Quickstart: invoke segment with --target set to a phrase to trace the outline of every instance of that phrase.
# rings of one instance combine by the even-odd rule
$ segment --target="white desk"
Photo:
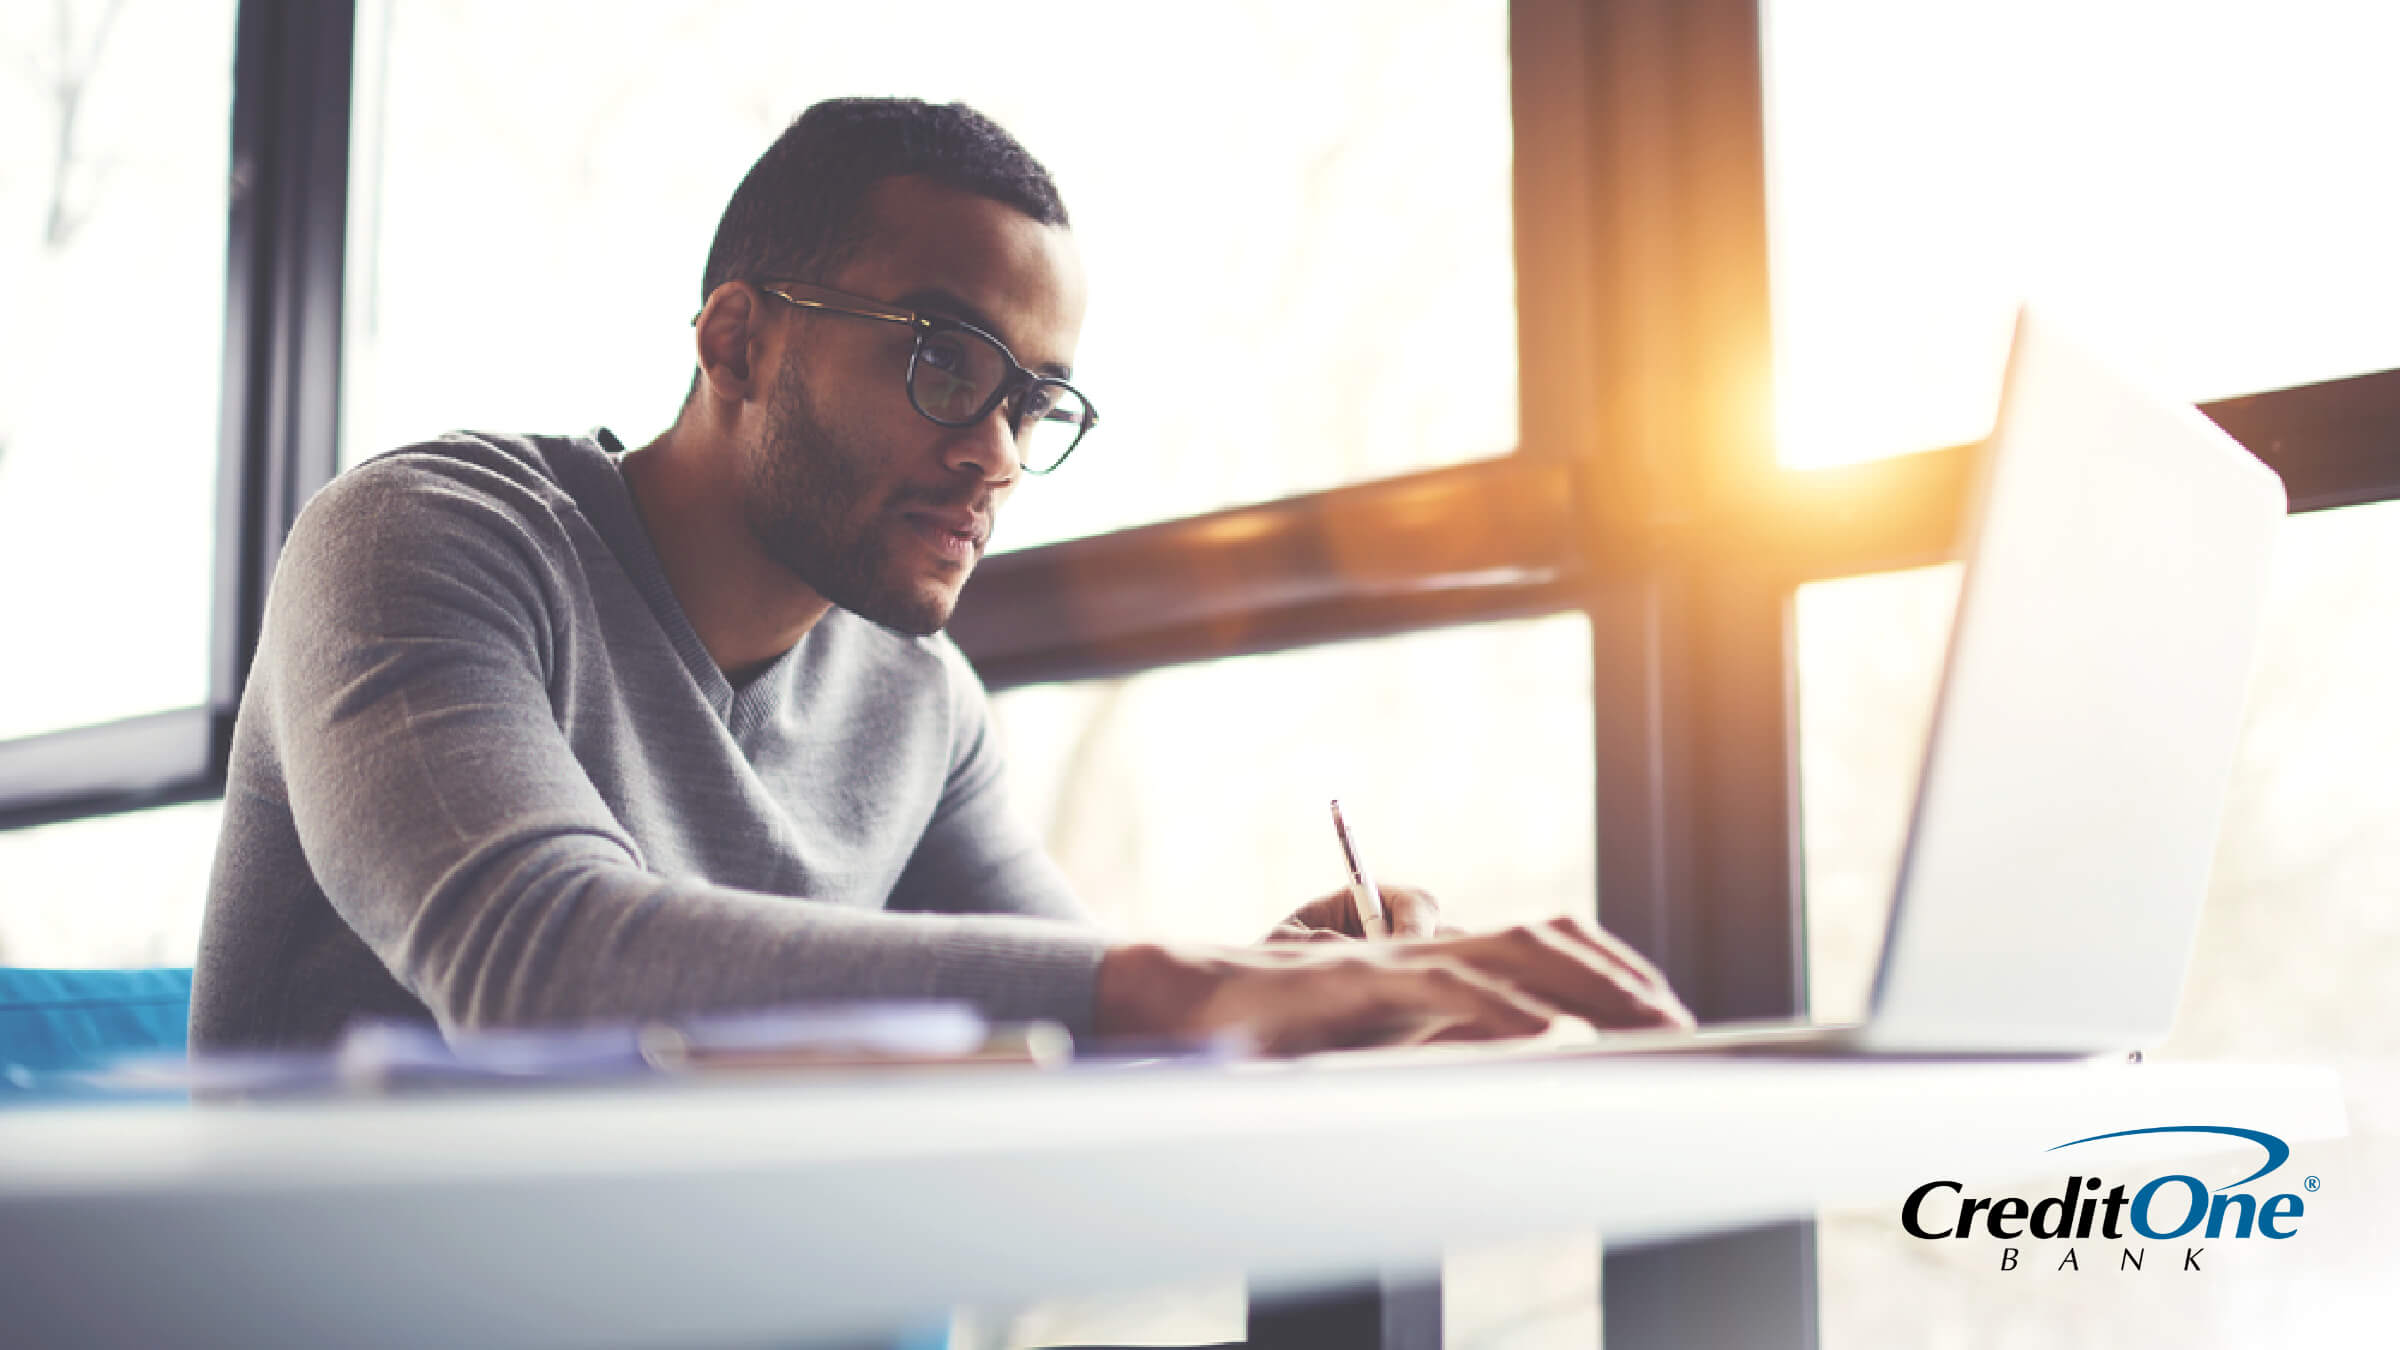
[[[1346,1070],[1005,1071],[236,1108],[64,1108],[0,1112],[0,1322],[29,1345],[756,1345],[873,1331],[949,1307],[1144,1286],[1233,1268],[1295,1283],[1432,1259],[1444,1243],[1597,1226],[1613,1246],[1803,1217],[1823,1203],[1880,1203],[1934,1177],[2000,1182],[2055,1172],[2050,1146],[2105,1131],[2161,1124],[2226,1123],[2306,1141],[2345,1130],[2336,1075],[2309,1067],[1778,1062],[1644,1058]],[[2186,1135],[2123,1142],[2153,1159],[2214,1151]]]

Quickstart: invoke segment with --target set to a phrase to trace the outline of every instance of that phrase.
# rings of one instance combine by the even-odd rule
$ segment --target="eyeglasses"
[[[946,427],[967,427],[982,421],[1005,401],[1021,465],[1028,474],[1045,474],[1059,467],[1099,419],[1089,400],[1065,380],[1035,373],[1022,366],[999,338],[962,321],[890,306],[874,300],[806,282],[786,280],[756,283],[761,291],[798,308],[905,325],[915,332],[905,380],[910,403],[921,416]],[[794,287],[856,303],[849,304],[789,293]]]

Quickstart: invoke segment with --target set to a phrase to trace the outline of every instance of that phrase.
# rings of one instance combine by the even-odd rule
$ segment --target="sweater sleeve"
[[[578,762],[554,715],[547,684],[562,549],[543,535],[554,523],[427,471],[379,461],[340,477],[301,514],[280,562],[255,666],[303,855],[332,907],[446,1028],[632,1018],[832,999],[920,997],[967,999],[998,1020],[1045,1016],[1086,1031],[1104,937],[1086,928],[1014,915],[880,912],[654,876]]]

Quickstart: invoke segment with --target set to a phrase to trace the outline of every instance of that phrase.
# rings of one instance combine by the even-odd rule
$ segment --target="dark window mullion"
[[[213,719],[207,709],[190,707],[0,742],[0,830],[32,826],[92,815],[198,799],[222,791],[222,779],[212,773]]]
[[[1579,283],[1566,305],[1590,318],[1587,364],[1567,376],[1588,404],[1589,438],[1572,450],[1598,565],[1587,579],[1592,627],[1600,919],[1659,961],[1704,1021],[1804,1011],[1786,633],[1789,590],[1728,525],[1752,490],[1773,480],[1763,118],[1757,5],[1750,0],[1702,0],[1686,5],[1523,0],[1512,9],[1521,183],[1531,149],[1540,173],[1565,175],[1564,205],[1583,228],[1547,245],[1563,257],[1528,256],[1520,234],[1519,274]],[[1705,1343],[1814,1346],[1814,1224],[1798,1222],[1627,1252],[1604,1248],[1601,1279],[1608,1342],[1619,1347]],[[1537,351],[1548,335],[1521,327],[1520,349]],[[1528,388],[1527,401],[1560,396]]]
[[[244,0],[240,11],[230,204],[216,608],[211,667],[211,706],[219,721],[219,768],[263,619],[266,593],[284,538],[303,503],[335,473],[337,451],[353,8],[349,0]]]
[[[1755,506],[1761,487],[1783,482],[1771,463],[1764,160],[1756,5],[1728,0],[1681,6],[1543,0],[1513,10],[1519,173],[1552,186],[1533,192],[1580,226],[1549,225],[1520,234],[1519,275],[1578,279],[1584,291],[1520,312],[1520,349],[1539,352],[1555,341],[1590,361],[1582,371],[1548,371],[1565,388],[1542,388],[1530,363],[1522,401],[1590,440],[1569,449],[1589,555],[1601,799],[1600,913],[1692,987],[1704,1019],[1738,1008],[1743,1014],[1800,1010],[1787,979],[1735,994],[1731,986],[1799,950],[1785,795],[1777,782],[1736,791],[1715,770],[1719,760],[1784,758],[1789,752],[1780,582],[1745,525],[1775,518]],[[1738,930],[1747,953],[1737,962],[1717,943],[1671,949],[1675,936]]]
[[[1696,517],[1672,524],[1658,546],[1670,552],[1701,548],[1707,540],[1739,539],[1748,566],[1788,586],[1954,560],[1979,445],[1964,445],[1822,468],[1776,470],[1753,488]],[[2363,375],[2203,403],[2198,407],[2283,477],[2294,513],[2400,499],[2400,370]]]
[[[2282,475],[2294,513],[2400,498],[2400,371],[2388,371],[2204,403],[2200,409]]]
[[[1514,617],[1572,606],[1581,560],[1567,467],[1530,456],[1511,455],[991,557],[969,585],[949,631],[994,686],[1105,675],[1170,663],[1252,653],[1483,618]]]

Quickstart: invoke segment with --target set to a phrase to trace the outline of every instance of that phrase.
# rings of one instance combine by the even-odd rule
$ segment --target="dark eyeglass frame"
[[[1084,407],[1073,441],[1052,462],[1038,469],[1019,457],[1025,473],[1040,475],[1053,472],[1064,463],[1099,420],[1095,405],[1082,391],[1064,379],[1043,375],[1024,367],[1000,338],[974,325],[946,316],[925,314],[819,284],[796,279],[771,279],[750,283],[763,293],[801,309],[905,325],[913,330],[912,348],[903,381],[911,407],[930,422],[954,428],[976,425],[1003,403],[1042,386],[1064,389]],[[915,373],[926,336],[952,332],[965,333],[992,345],[1011,369],[971,415],[956,419],[936,415],[925,408],[915,389]],[[847,304],[787,293],[786,287],[801,287],[851,303]],[[1020,422],[1014,413],[1023,403],[1012,402],[1012,428]]]

